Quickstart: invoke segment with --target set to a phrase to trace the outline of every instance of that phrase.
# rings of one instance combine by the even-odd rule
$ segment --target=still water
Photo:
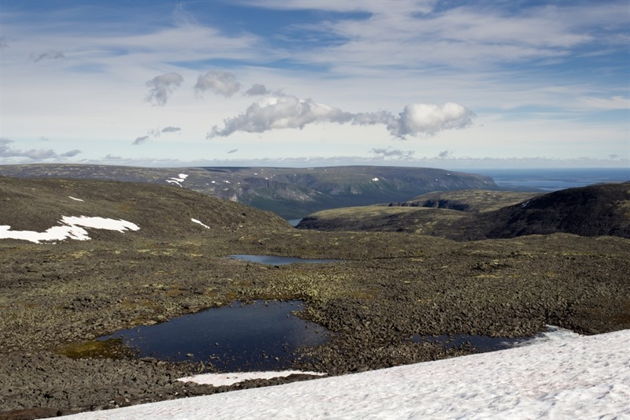
[[[328,339],[328,331],[320,325],[298,318],[294,313],[303,309],[303,302],[294,300],[285,302],[275,301],[258,301],[248,304],[236,302],[228,306],[214,308],[194,314],[182,316],[160,324],[145,326],[119,331],[111,335],[99,338],[99,340],[121,339],[125,345],[134,349],[139,357],[153,357],[161,360],[178,361],[202,361],[223,372],[264,370],[278,370],[291,367],[298,357],[293,353],[300,347],[320,345]]]
[[[328,259],[305,259],[293,257],[272,256],[268,255],[230,255],[229,257],[234,259],[263,264],[270,265],[285,265],[299,263],[310,263],[310,264],[338,262],[340,260]]]

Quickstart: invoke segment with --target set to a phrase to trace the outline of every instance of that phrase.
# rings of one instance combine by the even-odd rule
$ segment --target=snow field
[[[67,418],[86,419],[151,419],[160,418],[183,419],[249,419],[253,418],[312,419],[332,418],[339,419],[447,419],[451,418],[484,419],[518,419],[551,418],[559,419],[630,418],[630,329],[606,334],[555,339],[506,350],[396,367],[355,374],[231,392],[134,406],[106,411],[84,413]]]
[[[85,228],[101,229],[122,232],[129,230],[136,231],[140,229],[137,225],[129,221],[98,217],[78,216],[62,216],[58,226],[54,226],[43,232],[31,231],[13,231],[9,225],[0,225],[0,239],[16,239],[29,241],[35,243],[39,243],[43,241],[59,241],[67,239],[80,240],[90,240],[88,232]]]

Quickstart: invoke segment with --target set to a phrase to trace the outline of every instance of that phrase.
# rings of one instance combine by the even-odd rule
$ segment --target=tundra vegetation
[[[0,239],[0,339],[0,412],[40,416],[127,405],[302,379],[300,375],[282,379],[250,381],[224,388],[178,382],[177,378],[212,369],[211,364],[140,359],[119,341],[94,341],[98,337],[132,326],[156,324],[177,316],[241,301],[266,300],[302,300],[305,309],[297,315],[329,329],[332,338],[321,346],[300,349],[303,358],[292,367],[334,375],[473,353],[473,347],[444,348],[437,342],[413,342],[412,336],[456,334],[514,337],[532,336],[551,323],[586,335],[630,328],[630,239],[613,236],[581,236],[565,232],[500,239],[459,241],[415,232],[351,231],[321,231],[294,229],[277,215],[175,186],[89,180],[0,178],[0,223],[14,230],[45,230],[65,216],[96,216],[135,222],[139,230],[122,232],[89,229],[91,240],[69,240],[38,244],[10,239]],[[226,258],[236,254],[257,254],[342,260],[334,263],[269,266]],[[373,207],[385,215],[393,209],[458,212],[462,210],[391,206]]]

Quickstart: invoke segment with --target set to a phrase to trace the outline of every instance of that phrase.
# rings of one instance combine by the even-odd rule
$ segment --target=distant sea
[[[462,170],[462,172],[476,173],[492,177],[497,185],[505,189],[509,189],[521,191],[542,191],[546,192],[569,188],[578,187],[599,183],[621,182],[630,181],[630,168],[608,168],[604,169],[598,168],[588,168],[586,169],[492,169],[484,170],[480,169]]]

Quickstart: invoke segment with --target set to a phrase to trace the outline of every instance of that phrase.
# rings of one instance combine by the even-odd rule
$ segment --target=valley
[[[275,214],[168,185],[71,179],[20,179],[4,177],[0,179],[1,221],[14,230],[42,231],[56,224],[63,216],[90,216],[129,221],[139,227],[134,231],[109,231],[87,228],[90,239],[34,243],[12,239],[0,239],[0,261],[3,271],[0,287],[0,335],[2,342],[0,373],[0,411],[7,415],[26,409],[45,409],[49,415],[121,406],[310,378],[304,374],[275,379],[256,379],[229,386],[216,387],[178,381],[182,377],[213,370],[212,363],[136,358],[132,350],[95,339],[124,329],[158,324],[180,316],[241,302],[268,301],[302,301],[305,307],[296,315],[328,330],[331,338],[320,345],[300,348],[293,369],[336,375],[474,353],[476,348],[466,345],[446,347],[437,342],[412,340],[414,336],[468,335],[495,337],[530,337],[553,324],[586,335],[630,328],[630,259],[630,240],[613,236],[586,237],[563,232],[501,239],[457,241],[413,232],[371,231],[322,231],[295,229]],[[338,260],[324,264],[267,265],[229,258],[245,254]],[[461,212],[451,209],[383,205],[378,209]],[[476,211],[468,211],[466,218],[493,212],[478,199]]]

